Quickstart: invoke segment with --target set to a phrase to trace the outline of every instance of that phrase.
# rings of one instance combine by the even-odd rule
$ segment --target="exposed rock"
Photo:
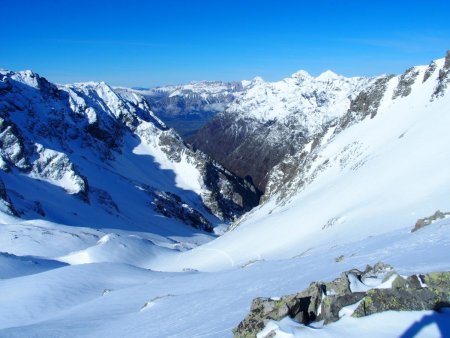
[[[31,176],[51,181],[55,184],[60,186],[66,190],[70,194],[79,195],[88,200],[89,187],[86,179],[80,174],[67,155],[53,150],[43,148],[39,146],[37,151],[39,158],[33,162],[32,167]]]
[[[12,166],[17,168],[21,170],[26,170],[30,169],[29,159],[27,155],[23,138],[19,130],[14,123],[4,118],[0,117],[0,154],[2,159],[5,164],[4,169],[9,170]],[[1,102],[0,104],[0,112],[1,110]]]
[[[435,90],[432,96],[431,100],[438,98],[443,96],[445,91],[447,87],[450,82],[450,50],[448,50],[445,57],[444,66],[443,68],[439,70],[438,80],[438,84],[436,85]]]
[[[423,275],[421,275],[420,278],[425,284],[426,285],[430,288],[442,291],[446,291],[448,294],[450,287],[450,272],[433,272]]]
[[[322,317],[324,321],[324,324],[328,324],[340,320],[339,312],[345,307],[356,303],[365,297],[365,292],[356,292],[354,293],[349,293],[342,295],[333,295],[326,297],[322,305]]]
[[[349,109],[346,115],[341,118],[338,125],[338,130],[342,130],[355,123],[362,120],[368,115],[372,118],[376,116],[380,103],[386,91],[388,82],[395,76],[391,75],[388,75],[379,78],[371,85],[366,89],[362,91],[351,101]]]
[[[443,219],[449,216],[450,216],[450,212],[442,212],[438,209],[433,215],[424,218],[418,219],[414,227],[410,232],[414,232],[422,228],[431,224],[435,221],[441,219]]]
[[[330,282],[314,282],[305,290],[297,294],[285,296],[278,298],[258,298],[253,301],[249,314],[233,331],[235,337],[256,337],[257,333],[263,329],[269,320],[278,321],[288,316],[298,322],[307,325],[313,322],[323,320],[325,325],[339,320],[342,315],[341,310],[348,306],[356,307],[351,316],[360,317],[390,310],[403,311],[436,310],[450,306],[450,272],[439,272],[420,275],[413,275],[406,278],[399,276],[392,267],[383,263],[378,263],[373,266],[367,266],[364,271],[353,269],[342,273],[340,277]],[[359,288],[364,290],[358,291],[352,288]],[[391,285],[382,284],[391,281]]]
[[[19,214],[18,212],[13,205],[7,193],[7,191],[3,181],[0,178],[0,211],[14,216],[18,216]]]
[[[411,92],[411,87],[414,83],[419,73],[414,67],[412,67],[407,70],[400,76],[398,85],[394,91],[393,95],[393,99],[396,99],[398,97],[404,97],[408,96]]]
[[[235,337],[256,337],[256,333],[262,330],[269,320],[280,320],[285,317],[288,316],[302,323],[307,324],[319,319],[318,310],[322,300],[324,289],[324,285],[320,283],[312,283],[307,289],[300,293],[279,298],[258,298],[253,301],[251,306],[250,313],[233,331]]]
[[[426,82],[431,76],[434,72],[436,70],[437,66],[436,62],[432,61],[429,65],[427,69],[424,74],[423,81],[424,82]]]
[[[368,291],[366,295],[353,314],[354,317],[361,317],[385,311],[393,310],[396,311],[411,311],[434,310],[438,310],[444,307],[450,306],[448,291],[446,292],[439,291],[429,288],[415,289],[394,288],[390,289],[373,289]]]
[[[180,197],[172,193],[168,192],[154,192],[154,198],[152,202],[156,211],[161,214],[167,217],[172,218],[176,218],[182,221],[186,224],[190,225],[194,227],[208,232],[212,232],[213,228],[210,222],[199,212],[188,205],[189,204],[184,203]]]

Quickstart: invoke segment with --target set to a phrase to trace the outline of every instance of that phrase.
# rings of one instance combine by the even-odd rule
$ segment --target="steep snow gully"
[[[353,315],[380,289],[392,288],[413,290],[448,292],[449,280],[429,272],[450,271],[450,173],[450,130],[450,52],[445,57],[423,66],[413,66],[400,75],[369,78],[346,78],[329,71],[315,78],[302,71],[274,84],[258,79],[236,83],[194,83],[184,86],[146,91],[114,88],[104,83],[57,85],[30,71],[0,71],[0,337],[233,337],[241,337],[235,329],[244,318],[258,318],[250,324],[249,337],[450,337],[450,313],[442,305],[440,313],[423,307],[410,307],[405,311],[385,303],[381,312],[357,318]],[[347,297],[360,297],[333,314],[333,322],[303,322],[292,312],[282,312],[281,301],[308,288],[313,280],[336,286],[332,281],[346,270],[351,293],[341,293]],[[176,103],[192,101],[197,113],[205,103],[216,115],[187,144],[156,115],[143,94],[158,96],[158,109],[177,115]],[[383,261],[396,271],[395,279],[384,270],[369,276],[367,265]],[[324,302],[340,292],[317,295]],[[408,286],[414,276],[422,276],[413,288]],[[252,302],[257,297],[266,297],[267,303]],[[261,314],[257,304],[266,304]],[[267,312],[273,317],[257,317]]]

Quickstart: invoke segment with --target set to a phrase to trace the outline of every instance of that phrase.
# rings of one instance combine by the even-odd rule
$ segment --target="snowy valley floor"
[[[109,235],[98,241],[93,230],[49,224],[35,224],[28,222],[29,233],[22,233],[20,238],[13,235],[17,228],[0,224],[0,249],[9,253],[0,253],[0,337],[228,337],[232,337],[232,330],[247,314],[253,297],[271,297],[294,293],[304,289],[313,281],[334,279],[343,271],[353,268],[361,268],[379,261],[391,264],[401,274],[408,274],[450,270],[450,219],[446,218],[411,234],[410,227],[351,243],[328,247],[314,248],[290,259],[253,262],[230,270],[215,272],[200,272],[188,270],[181,272],[159,272],[147,269],[159,255],[172,255],[175,260],[177,254],[135,234]],[[290,322],[283,323],[278,337],[444,337],[450,335],[450,313],[422,312],[388,312],[358,319],[347,317],[318,330]],[[38,227],[52,234],[39,244]],[[82,262],[72,257],[88,257],[94,263],[69,265]],[[141,256],[140,267],[130,265],[131,260]],[[82,245],[79,238],[91,238]],[[343,259],[336,263],[336,258],[342,255]],[[107,244],[108,251],[100,249]],[[68,255],[73,251],[79,251],[74,255]],[[19,239],[20,245],[14,244]]]

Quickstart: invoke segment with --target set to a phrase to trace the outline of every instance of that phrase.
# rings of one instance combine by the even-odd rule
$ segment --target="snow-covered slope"
[[[256,204],[258,197],[251,185],[235,177],[201,153],[190,150],[172,129],[168,129],[153,113],[144,97],[133,92],[116,90],[104,83],[84,83],[61,86],[54,85],[31,71],[16,72],[0,71],[0,78],[0,188],[1,208],[10,214],[26,219],[43,219],[68,225],[135,230],[141,230],[164,235],[188,235],[200,231],[211,231],[216,224],[233,218]]]
[[[212,241],[208,234],[180,224],[187,221],[181,216],[170,220],[160,215],[180,215],[179,207],[196,210],[207,219],[211,219],[190,197],[203,196],[204,187],[186,179],[184,175],[193,176],[189,162],[191,151],[171,151],[181,145],[150,112],[118,113],[100,100],[92,100],[88,107],[104,107],[91,114],[83,110],[75,124],[67,117],[65,129],[53,120],[61,113],[77,116],[77,110],[66,110],[66,101],[50,95],[51,91],[33,90],[34,95],[19,95],[21,89],[3,73],[0,83],[1,111],[4,121],[0,130],[2,163],[0,197],[0,337],[232,337],[232,330],[248,312],[254,297],[277,297],[302,291],[314,280],[330,281],[343,271],[382,261],[391,265],[402,275],[450,270],[450,218],[435,210],[450,211],[448,197],[450,192],[449,155],[450,55],[427,66],[413,67],[400,76],[375,78],[352,98],[342,116],[329,121],[307,142],[300,143],[293,154],[284,158],[269,174],[264,204],[244,216],[224,235]],[[400,312],[390,311],[362,318],[351,318],[344,313],[338,322],[315,329],[290,321],[280,322],[276,329],[277,337],[313,336],[320,337],[397,337],[402,336],[445,337],[449,329],[449,312]],[[102,132],[116,125],[103,116],[120,116],[121,125],[130,126],[112,135]],[[445,216],[414,232],[416,220],[433,214]],[[130,93],[118,92],[118,105],[128,105]],[[154,206],[137,215],[143,203],[152,201]],[[68,97],[69,87],[60,87],[55,93]],[[69,86],[79,92],[95,84]],[[32,106],[37,102],[53,104],[44,109]],[[234,191],[223,184],[216,192]],[[219,166],[208,172],[213,180]],[[145,133],[146,128],[157,129],[155,133]],[[108,219],[101,210],[113,212]],[[142,113],[137,127],[132,123]],[[167,173],[172,189],[167,190]],[[39,114],[43,122],[33,116],[32,112]],[[86,120],[95,121],[89,129]],[[13,119],[7,111],[17,113]]]
[[[216,114],[222,111],[233,101],[235,97],[245,87],[245,82],[200,81],[196,81],[188,84],[182,85],[163,86],[150,89],[133,90],[143,95],[148,99],[154,111],[166,124],[175,129],[185,138],[191,137],[205,124],[211,120]]]
[[[326,125],[345,114],[350,105],[350,101],[363,89],[372,83],[375,79],[357,77],[353,78],[347,78],[328,71],[314,78],[304,71],[300,71],[278,82],[266,82],[260,78],[256,78],[245,87],[230,104],[225,111],[219,114],[196,134],[193,140],[194,146],[209,154],[235,173],[242,177],[250,176],[260,190],[264,191],[267,181],[267,173],[288,154],[294,154],[296,150],[316,135],[324,130]]]
[[[188,271],[180,273],[158,272],[118,263],[99,263],[57,267],[54,263],[29,257],[27,261],[18,262],[14,256],[0,255],[0,263],[3,268],[14,266],[15,275],[1,277],[0,284],[0,337],[134,337],[145,338],[163,337],[192,338],[196,337],[225,338],[232,337],[232,330],[248,313],[252,299],[256,297],[276,297],[297,292],[305,288],[314,280],[331,281],[343,271],[353,268],[364,269],[366,265],[382,261],[392,264],[400,274],[423,273],[450,269],[448,254],[450,248],[449,219],[439,221],[420,231],[411,234],[408,228],[344,245],[330,245],[324,248],[313,249],[300,256],[284,260],[255,262],[244,266],[237,265],[233,270],[211,273]],[[439,314],[428,311],[412,312],[390,312],[358,319],[346,317],[335,323],[322,329],[298,328],[303,335],[321,337],[399,337],[417,322],[431,317],[435,320],[420,328],[417,337],[445,337],[441,330],[448,330],[449,315],[444,313]],[[24,276],[17,278],[18,264],[22,265]],[[73,233],[84,234],[77,228],[72,228]],[[343,256],[343,260],[336,262],[336,257]],[[206,250],[207,255],[214,253]]]
[[[450,207],[448,197],[450,193],[450,175],[447,169],[450,163],[450,154],[448,150],[450,118],[450,96],[448,84],[450,80],[450,53],[446,59],[441,59],[426,66],[413,67],[400,76],[380,78],[354,99],[349,110],[342,118],[331,125],[314,140],[299,149],[296,154],[287,158],[271,172],[269,182],[270,188],[264,204],[245,215],[233,226],[233,230],[213,242],[184,254],[174,264],[174,268],[183,265],[199,269],[220,269],[254,260],[293,257],[320,246],[343,243],[385,233],[415,223],[417,219],[432,215],[436,210],[449,211]],[[212,253],[206,258],[200,258],[204,249]]]

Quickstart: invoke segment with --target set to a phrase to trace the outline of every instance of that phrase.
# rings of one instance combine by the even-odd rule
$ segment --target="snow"
[[[290,294],[303,290],[314,280],[330,281],[339,276],[340,272],[354,267],[361,269],[380,260],[391,264],[402,274],[420,273],[450,269],[448,254],[450,247],[450,240],[447,236],[450,224],[446,220],[442,220],[412,234],[406,229],[381,236],[370,237],[358,242],[335,246],[331,243],[325,247],[314,249],[302,256],[280,260],[266,260],[220,272],[201,272],[190,270],[178,273],[153,271],[124,264],[114,263],[117,248],[106,251],[110,256],[110,262],[85,264],[70,266],[52,266],[50,270],[40,272],[29,270],[27,275],[0,280],[0,337],[22,337],[26,336],[43,337],[55,336],[88,337],[190,337],[232,337],[231,331],[248,312],[252,299],[256,297]],[[305,328],[319,337],[336,336],[353,336],[362,332],[366,335],[398,336],[412,326],[414,322],[432,315],[439,323],[448,322],[448,314],[436,314],[429,312],[414,313],[390,313],[357,319],[346,316],[337,323],[314,329]],[[111,234],[101,236],[101,243],[114,243],[116,238],[122,238]],[[424,336],[436,333],[437,328],[432,325],[423,329]],[[50,238],[55,242],[65,243],[60,234],[55,232]],[[344,253],[346,258],[337,264],[334,258]],[[68,226],[80,236],[84,230]],[[138,253],[140,245],[128,247]],[[4,235],[4,229],[0,228],[1,239]],[[387,323],[380,327],[380,320]],[[3,243],[2,248],[9,247]]]
[[[339,318],[346,317],[344,316],[350,317],[354,312],[362,301],[362,300],[348,306],[342,308],[339,312]]]
[[[347,78],[328,71],[315,78],[310,75],[305,71],[301,70],[289,77],[277,82],[266,82],[260,77],[255,77],[251,82],[247,84],[242,92],[237,93],[236,100],[227,107],[225,114],[234,114],[242,118],[250,119],[247,123],[251,123],[251,118],[260,121],[277,121],[281,123],[295,124],[312,134],[316,132],[321,125],[343,115],[349,107],[351,97],[362,88],[371,83],[374,79],[362,78]]]
[[[378,235],[408,226],[412,229],[417,219],[432,215],[437,210],[450,210],[448,199],[450,192],[450,176],[445,168],[450,165],[450,154],[447,150],[450,139],[448,131],[450,116],[447,112],[450,105],[450,94],[430,102],[439,71],[435,72],[428,81],[422,83],[423,72],[419,74],[409,96],[392,100],[392,93],[398,78],[392,78],[377,115],[372,119],[368,118],[329,138],[330,130],[316,154],[316,158],[299,182],[308,182],[295,191],[296,182],[292,182],[292,193],[278,203],[278,196],[273,196],[266,203],[247,214],[232,231],[203,247],[219,253],[216,264],[211,256],[205,258],[196,250],[185,253],[180,260],[197,269],[216,270],[238,265],[254,259],[267,259],[292,257],[313,248],[332,242],[336,245]],[[222,259],[226,255],[231,264]]]
[[[350,272],[347,276],[350,284],[350,288],[351,292],[365,292],[369,290],[371,288],[370,287],[361,282],[356,275],[357,274],[351,273]]]
[[[345,271],[381,261],[392,265],[399,274],[407,275],[450,270],[450,218],[441,219],[411,234],[416,219],[433,214],[438,209],[449,212],[450,177],[448,173],[450,133],[449,95],[430,102],[438,71],[425,83],[420,82],[425,68],[418,67],[420,73],[409,96],[391,99],[399,78],[391,79],[377,115],[352,126],[338,134],[334,128],[327,131],[320,145],[311,150],[312,144],[302,148],[315,158],[305,173],[306,183],[293,182],[289,195],[271,197],[267,202],[243,217],[232,229],[217,239],[142,208],[147,200],[146,186],[175,191],[193,201],[190,191],[199,193],[202,185],[197,169],[182,152],[179,161],[172,161],[158,148],[157,128],[142,123],[139,138],[125,137],[123,148],[130,157],[118,155],[107,167],[86,152],[73,155],[95,184],[94,189],[108,191],[121,208],[120,214],[108,214],[96,200],[90,205],[73,196],[60,193],[61,187],[70,188],[66,181],[38,182],[25,175],[1,175],[10,196],[22,206],[41,200],[49,206],[45,220],[30,212],[27,220],[0,213],[0,337],[201,337],[232,337],[232,331],[248,312],[254,297],[277,297],[302,291],[313,281],[331,281]],[[434,337],[445,336],[449,332],[450,315],[449,311],[386,312],[362,318],[352,318],[351,314],[357,303],[340,311],[340,321],[327,325],[305,326],[286,318],[278,322],[270,322],[259,337],[274,330],[277,337]],[[306,74],[301,73],[272,85],[258,81],[247,84],[245,95],[251,95],[261,105],[278,108],[280,102],[270,90],[286,91],[287,98],[300,92],[286,90],[299,78],[308,83]],[[358,291],[391,286],[395,276],[382,283],[382,276],[360,280],[350,274],[351,290]],[[337,85],[350,89],[341,97],[338,93],[332,104],[343,110],[353,81],[339,77]],[[284,115],[281,110],[271,113],[257,110],[258,119]],[[332,83],[338,77],[326,71],[318,82]],[[119,100],[100,84],[105,100]],[[32,84],[32,74],[24,72],[21,76]],[[73,99],[73,105],[83,105],[83,100]],[[225,227],[222,223],[216,230],[221,234]],[[21,199],[17,191],[27,194]],[[79,160],[86,155],[90,160]]]
[[[273,338],[332,337],[359,337],[363,333],[364,337],[376,338],[381,337],[415,337],[419,338],[432,337],[445,337],[450,327],[448,320],[449,320],[450,313],[437,313],[430,311],[401,312],[387,311],[388,312],[373,315],[368,317],[355,319],[349,316],[345,316],[337,322],[327,325],[326,328],[318,329],[299,324],[287,318],[277,322],[271,321],[257,337],[262,338],[273,330],[275,334]],[[407,327],[410,322],[412,324],[409,328]]]
[[[339,79],[340,77],[339,75],[330,70],[328,70],[322,73],[317,77],[316,78],[317,81],[326,82],[331,82],[331,81]]]
[[[182,189],[189,190],[201,195],[203,191],[203,180],[199,171],[191,159],[184,153],[181,154],[180,161],[176,162],[170,160],[165,152],[162,151],[160,146],[156,144],[157,140],[155,139],[153,144],[148,142],[143,141],[133,149],[133,153],[140,155],[150,155],[154,157],[155,161],[159,164],[159,168],[165,170],[171,170],[175,175],[175,186]]]
[[[170,85],[149,89],[139,90],[135,89],[131,90],[127,88],[117,88],[119,89],[123,89],[129,92],[132,91],[144,95],[153,96],[157,96],[165,93],[169,98],[178,96],[187,98],[197,96],[205,100],[210,100],[218,97],[222,97],[231,94],[237,90],[239,90],[237,82],[207,81],[193,81],[189,83],[181,85]],[[245,87],[245,81],[242,81],[240,84]]]

